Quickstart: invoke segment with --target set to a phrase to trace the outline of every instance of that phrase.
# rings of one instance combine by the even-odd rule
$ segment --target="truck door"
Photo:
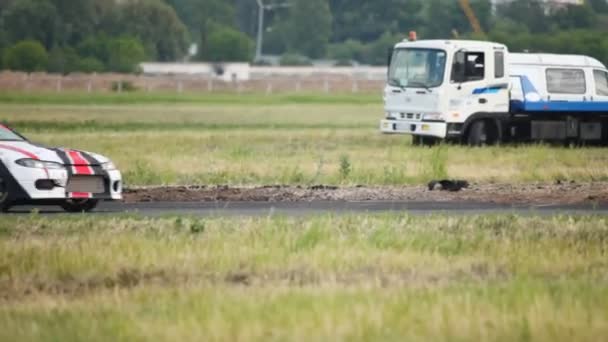
[[[459,51],[455,53],[454,60],[452,67],[451,84],[452,89],[451,93],[461,101],[460,105],[461,115],[465,120],[469,115],[477,113],[506,113],[509,109],[509,83],[507,71],[505,65],[505,50],[498,50],[491,53],[484,51]]]

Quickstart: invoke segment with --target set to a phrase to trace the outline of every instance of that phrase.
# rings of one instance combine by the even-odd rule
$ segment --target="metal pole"
[[[255,57],[255,61],[261,61],[263,54],[263,40],[264,28],[265,10],[273,10],[277,8],[286,8],[291,6],[291,4],[287,2],[283,3],[277,3],[268,5],[264,5],[263,0],[256,0],[259,9],[258,12],[258,27],[256,47]]]
[[[258,28],[256,48],[255,59],[256,62],[261,60],[262,56],[263,33],[264,23],[264,14],[265,8],[263,3],[262,0],[257,0],[258,8],[259,6],[258,15]]]

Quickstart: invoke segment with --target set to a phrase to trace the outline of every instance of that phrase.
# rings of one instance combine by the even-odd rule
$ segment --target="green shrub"
[[[67,74],[78,70],[80,58],[74,49],[69,47],[65,48],[55,47],[50,51],[49,55],[49,59],[47,67],[47,71],[52,73],[56,73]]]
[[[79,55],[85,59],[90,58],[94,58],[100,62],[104,65],[109,62],[110,55],[109,46],[110,38],[103,34],[95,36],[90,36],[86,38],[77,45],[76,49]]]
[[[109,54],[108,69],[111,71],[125,73],[133,73],[139,71],[139,63],[143,62],[146,58],[145,50],[142,44],[138,39],[126,37],[121,38],[116,38],[112,39],[108,42]]]
[[[329,56],[334,59],[341,60],[348,60],[346,61],[354,60],[361,61],[365,51],[365,45],[359,41],[350,39],[342,43],[333,44],[329,46]]]
[[[352,171],[352,165],[350,159],[348,155],[342,155],[340,158],[340,167],[339,171],[340,175],[340,178],[344,180],[348,178]]]
[[[280,61],[280,65],[285,66],[308,66],[312,65],[312,63],[309,58],[306,57],[301,55],[295,54],[286,54],[281,57]]]
[[[253,45],[252,40],[245,34],[231,28],[221,28],[211,33],[207,39],[206,43],[202,46],[199,58],[203,60],[218,62],[231,62],[248,61],[252,59]]]
[[[49,58],[47,51],[41,43],[37,41],[22,41],[5,50],[4,60],[5,65],[8,69],[28,72],[41,71],[46,70],[48,64]]]
[[[105,68],[104,67],[103,63],[101,61],[94,57],[87,57],[80,59],[78,62],[77,70],[81,72],[88,73],[103,72]]]
[[[112,82],[111,89],[112,91],[117,92],[133,92],[137,90],[137,88],[132,82],[128,81],[120,80],[122,81],[116,81]]]

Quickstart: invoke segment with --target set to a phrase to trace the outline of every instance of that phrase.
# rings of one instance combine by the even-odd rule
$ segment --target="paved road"
[[[167,202],[128,204],[118,203],[102,203],[95,213],[103,215],[111,215],[129,213],[152,217],[176,215],[217,216],[258,216],[275,215],[298,216],[333,213],[339,214],[356,213],[406,213],[416,215],[449,214],[459,215],[476,214],[513,214],[536,215],[585,214],[608,215],[608,204],[588,205],[505,205],[486,203],[458,202],[405,202],[373,201],[363,202],[317,201],[315,202],[284,202],[278,203],[256,202],[197,203]],[[59,208],[49,207],[44,207],[38,212],[49,215],[63,213]],[[12,213],[17,215],[29,213],[34,208],[28,207],[18,207],[13,209]]]

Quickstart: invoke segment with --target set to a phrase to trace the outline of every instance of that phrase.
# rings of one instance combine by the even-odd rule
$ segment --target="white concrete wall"
[[[208,78],[214,78],[228,82],[235,81],[248,81],[251,77],[250,65],[247,63],[218,63],[214,64],[210,63],[143,63],[140,65],[144,74],[149,75],[196,75]]]
[[[387,72],[386,67],[370,67],[372,66],[346,67],[314,66],[308,67],[283,67],[251,66],[246,63],[220,63],[216,64],[206,63],[141,63],[142,72],[146,75],[184,75],[197,76],[208,79],[212,78],[229,82],[236,81],[261,80],[273,78],[317,78],[338,77],[351,79],[368,80],[384,80]],[[219,67],[223,68],[223,73],[219,75],[216,69]]]

